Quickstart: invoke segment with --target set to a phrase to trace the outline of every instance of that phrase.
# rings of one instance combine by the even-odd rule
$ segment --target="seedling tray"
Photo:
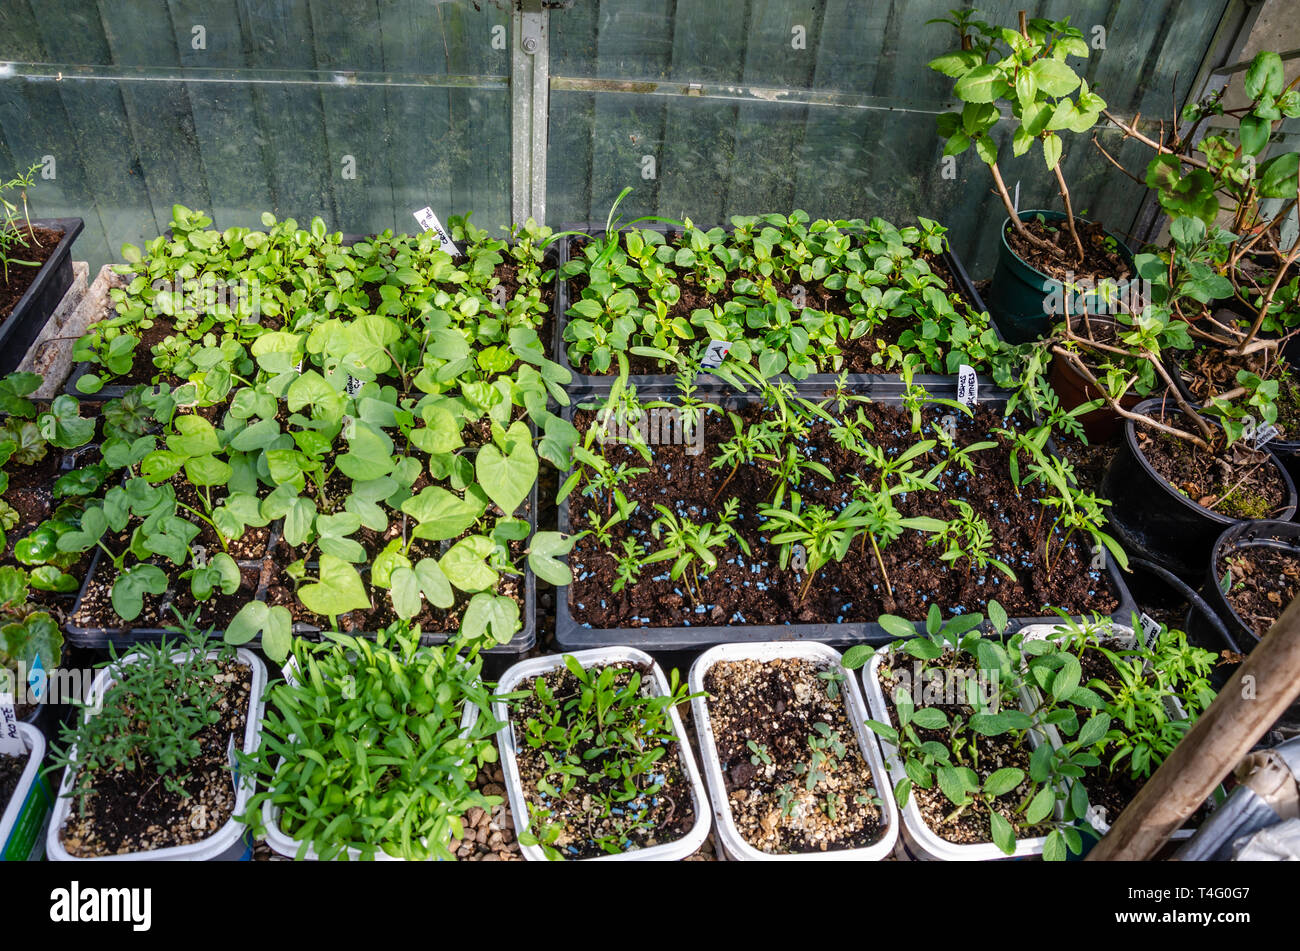
[[[708,836],[712,820],[708,797],[686,731],[676,707],[669,707],[668,712],[678,743],[678,749],[685,778],[691,794],[695,821],[689,831],[679,839],[620,853],[597,856],[584,861],[614,862],[623,861],[668,861],[685,859],[699,849]],[[527,801],[517,759],[519,745],[509,710],[502,700],[494,700],[492,709],[494,717],[503,724],[496,735],[509,803],[520,833],[530,825]],[[617,663],[643,664],[650,666],[650,674],[643,679],[643,689],[656,697],[670,694],[670,686],[659,664],[651,657],[638,649],[624,646],[599,649],[576,655],[575,660],[586,669]],[[505,695],[526,682],[564,666],[564,657],[550,655],[523,660],[508,669],[498,683],[498,695]],[[527,860],[546,861],[546,854],[539,845],[521,845],[522,853]]]
[[[85,226],[82,218],[57,218],[53,219],[32,219],[31,224],[36,227],[63,231],[63,236],[31,284],[9,314],[0,324],[0,376],[16,370],[43,329],[51,314],[56,310],[72,283],[73,275],[71,247]],[[21,248],[17,248],[15,257],[22,258]]]
[[[236,861],[248,859],[251,852],[251,836],[237,817],[244,812],[257,783],[251,774],[232,771],[231,782],[235,792],[235,800],[230,819],[215,832],[199,842],[147,851],[83,858],[72,856],[63,846],[60,833],[70,814],[77,773],[77,751],[73,746],[70,764],[64,773],[46,836],[46,853],[50,861],[93,862],[122,861]],[[237,648],[236,662],[250,669],[252,680],[244,736],[240,748],[245,755],[252,755],[259,746],[263,724],[267,675],[266,665],[248,649]],[[90,698],[102,698],[117,681],[122,666],[130,663],[139,655],[127,655],[118,664],[100,671],[91,687]],[[218,654],[212,650],[207,656],[213,660]],[[178,651],[175,656],[184,656],[187,651]],[[87,710],[86,717],[94,715]]]
[[[571,393],[610,385],[615,378],[614,374],[583,374],[573,368],[568,359],[564,332],[568,322],[567,312],[571,305],[569,294],[569,280],[559,272],[569,261],[574,238],[566,237],[556,242],[559,248],[553,299],[554,323],[553,360],[571,372],[573,378],[569,388]],[[953,279],[953,290],[962,296],[979,312],[987,312],[987,307],[957,255],[950,248],[942,253],[941,258]],[[640,389],[648,385],[672,383],[676,377],[672,373],[628,375],[628,383]],[[695,382],[705,392],[731,389],[730,384],[712,373],[701,372]],[[846,378],[853,384],[864,385],[883,380],[896,379],[898,373],[854,373]],[[598,238],[605,233],[602,224],[562,224],[558,231],[581,231]],[[929,387],[950,381],[950,376],[926,373],[914,375],[914,382]],[[827,385],[839,379],[839,375],[832,373],[813,373],[802,381],[810,384]],[[660,223],[650,223],[639,228],[664,233],[677,230],[671,226]],[[1001,340],[1001,333],[990,318],[990,326]],[[730,234],[734,229],[728,226],[725,231]]]
[[[177,639],[174,625],[162,626],[143,625],[136,627],[129,622],[120,627],[83,627],[68,620],[63,627],[67,641],[74,646],[99,649],[144,643],[156,643],[164,638]],[[236,563],[241,569],[254,569],[259,572],[258,597],[264,586],[265,568],[269,554],[278,540],[278,524],[272,523],[266,553],[259,559],[237,559]],[[97,546],[79,592],[68,613],[68,619],[74,618],[78,613],[104,554],[102,549]],[[225,630],[217,629],[212,632],[214,637],[221,638]],[[178,566],[171,566],[178,574],[186,568]],[[189,584],[176,578],[174,585]],[[260,636],[252,643],[260,644]]]
[[[727,859],[747,861],[876,861],[885,859],[894,848],[899,834],[900,818],[876,736],[864,726],[868,716],[867,706],[854,673],[842,670],[840,653],[819,643],[786,643],[773,643],[720,645],[699,656],[690,668],[689,682],[695,734],[714,811],[717,836]],[[871,772],[873,781],[882,798],[881,838],[869,845],[855,848],[829,848],[823,851],[772,854],[761,851],[744,838],[735,820],[713,729],[708,696],[704,688],[705,677],[715,664],[748,660],[767,663],[780,659],[799,660],[832,665],[844,675],[841,696],[861,754]]]
[[[525,560],[524,577],[524,603],[521,614],[523,625],[509,642],[488,649],[482,653],[494,655],[520,655],[530,650],[536,645],[536,578]],[[265,601],[270,575],[275,566],[274,553],[280,538],[278,531],[272,537],[266,560],[266,565],[256,599]],[[529,523],[534,534],[537,530],[538,487],[536,481],[529,497]],[[292,629],[296,636],[316,637],[323,630],[319,626],[303,622],[294,622]],[[445,644],[451,635],[443,632],[421,633],[421,644],[428,646]],[[376,635],[374,631],[349,631],[353,635],[372,638]],[[364,578],[369,568],[362,568],[361,572]],[[379,597],[387,596],[380,590]]]
[[[97,393],[89,394],[80,392],[76,387],[77,381],[84,375],[94,369],[90,363],[80,362],[75,364],[63,388],[62,392],[72,395],[84,402],[103,402],[123,397],[128,392],[141,384],[105,384]],[[348,247],[373,236],[369,234],[345,232],[342,237],[341,246]],[[555,263],[562,250],[548,249],[547,256],[552,259],[548,263],[551,268],[557,267]],[[164,236],[170,238],[171,230],[164,231]],[[563,311],[553,311],[557,314]],[[554,299],[551,305],[555,306]]]
[[[943,838],[925,822],[915,796],[911,796],[902,811],[902,843],[907,853],[925,861],[993,861],[1041,855],[1048,836],[1019,837],[1012,855],[1005,854],[992,842],[964,844],[953,843]],[[879,668],[888,651],[879,650],[861,672],[864,691],[873,718],[882,723],[891,723],[890,713],[891,705],[883,693],[878,677]],[[894,745],[880,737],[881,745],[893,788],[907,776]],[[1047,726],[1044,733],[1030,731],[1030,745],[1036,748],[1046,741],[1059,748],[1060,739],[1053,727]],[[1032,708],[1029,693],[1021,691],[1022,707],[1027,713]],[[1063,818],[1063,807],[1059,798],[1054,808],[1057,820]],[[892,788],[884,795],[894,795]]]
[[[593,628],[577,620],[570,609],[570,589],[557,589],[555,638],[558,648],[568,651],[619,644],[632,645],[648,651],[698,651],[721,643],[812,640],[840,648],[862,643],[882,646],[895,640],[877,621],[811,623],[695,625],[652,627]],[[1118,605],[1110,617],[1121,625],[1132,625],[1131,617],[1138,610],[1113,558],[1105,558],[1106,575]],[[851,386],[851,392],[870,397],[873,402],[894,406],[902,405],[903,385],[882,379]],[[560,533],[571,533],[570,502],[579,497],[577,490],[558,505],[558,526]],[[759,398],[756,394],[733,392],[713,399],[730,410]],[[671,387],[649,386],[637,392],[643,401],[671,398],[676,391]],[[1009,619],[1010,632],[1029,624],[1060,623],[1060,617],[1017,617]],[[940,385],[926,388],[931,396],[956,399],[956,383],[949,377]],[[981,404],[1004,408],[1009,393],[983,391]],[[821,396],[825,386],[803,382],[796,387],[798,394],[808,398]],[[571,421],[581,402],[577,399],[564,410],[564,417]],[[666,562],[646,568],[656,574],[669,570]],[[924,631],[923,619],[914,622],[918,634]],[[1049,440],[1048,452],[1056,451]]]

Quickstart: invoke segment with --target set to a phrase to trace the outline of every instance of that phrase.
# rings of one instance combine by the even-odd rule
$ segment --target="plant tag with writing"
[[[965,406],[972,407],[976,405],[978,397],[978,385],[977,374],[973,368],[964,364],[959,366],[957,386],[957,400]]]
[[[26,756],[26,745],[17,727],[18,721],[14,704],[13,693],[0,694],[0,755],[19,756]]]
[[[434,212],[427,206],[412,214],[424,231],[433,231],[439,240],[441,249],[454,257],[460,256],[462,252],[452,240]]]
[[[725,359],[731,348],[731,343],[723,340],[710,340],[706,353],[700,364],[703,369],[717,369]]]

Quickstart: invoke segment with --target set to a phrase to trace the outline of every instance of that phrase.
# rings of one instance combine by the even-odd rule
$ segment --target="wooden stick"
[[[1081,265],[1084,259],[1084,250],[1075,228],[1074,219],[1070,194],[1060,168],[1060,159],[1053,170],[1058,183],[1059,190],[1064,202],[1068,231],[1074,243],[1078,259]]]
[[[1132,137],[1160,153],[1167,154],[1174,154],[1182,163],[1203,169],[1207,169],[1207,164],[1203,161],[1190,156],[1175,153],[1170,149],[1151,139],[1136,129],[1136,117],[1132,126],[1124,123],[1106,110],[1101,110],[1103,115],[1125,133],[1126,137]]]
[[[1161,766],[1157,769],[1102,840],[1086,857],[1088,861],[1149,859],[1214,790],[1300,693],[1300,598],[1294,600]]]

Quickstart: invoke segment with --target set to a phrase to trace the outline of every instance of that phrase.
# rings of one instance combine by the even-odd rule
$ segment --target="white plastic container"
[[[691,788],[695,818],[695,823],[685,836],[675,841],[612,855],[595,856],[590,861],[629,861],[680,860],[694,853],[707,839],[710,826],[708,798],[683,725],[675,707],[668,710],[678,743],[682,766]],[[564,667],[564,656],[573,656],[585,670],[618,662],[650,666],[651,677],[643,679],[643,687],[653,684],[656,695],[668,695],[670,687],[664,673],[650,655],[631,647],[610,647],[578,651],[568,655],[551,655],[522,661],[505,672],[498,686],[498,693],[505,694],[516,690],[521,682],[530,681],[553,670]],[[529,827],[529,816],[516,758],[517,746],[507,704],[497,700],[493,706],[494,717],[505,725],[496,733],[508,797],[518,835]],[[521,852],[528,860],[547,861],[543,848],[520,844]]]
[[[255,785],[254,776],[234,774],[236,797],[232,815],[218,831],[201,842],[149,851],[88,858],[73,857],[62,846],[60,833],[70,814],[72,802],[69,797],[75,784],[76,747],[71,750],[71,764],[65,771],[46,836],[46,852],[50,861],[237,861],[251,856],[251,841],[245,834],[245,827],[235,817],[244,812]],[[247,755],[257,750],[261,733],[267,678],[265,666],[255,654],[243,648],[236,648],[237,663],[252,669],[250,701],[242,749]],[[110,667],[100,672],[91,686],[90,703],[102,696],[116,682],[115,667]],[[118,666],[128,665],[141,655],[133,653],[121,659]],[[213,650],[206,655],[212,659],[218,657],[220,652]],[[172,656],[189,656],[182,651]],[[86,717],[95,715],[88,711]]]
[[[17,728],[28,750],[28,758],[13,794],[0,816],[0,860],[21,861],[39,861],[44,855],[52,799],[48,784],[39,772],[46,750],[46,742],[41,731],[29,723],[19,721]]]
[[[281,808],[267,799],[263,804],[263,824],[265,828],[265,841],[272,850],[281,855],[291,859],[297,859],[302,845],[301,840],[285,833],[280,826]],[[466,708],[462,717],[461,726],[462,733],[468,733],[476,721],[479,712],[477,707],[471,705]],[[375,852],[374,861],[387,862],[401,862],[407,860],[397,857],[391,856],[381,850]],[[319,861],[320,857],[309,843],[302,859],[308,861]],[[362,861],[362,851],[348,847],[347,852],[350,861]],[[286,681],[293,682],[291,671],[285,668]],[[295,736],[290,735],[288,741],[291,746]]]
[[[840,667],[845,676],[841,693],[862,754],[871,772],[884,812],[881,838],[870,846],[804,853],[772,854],[761,851],[746,841],[735,824],[711,724],[707,697],[696,697],[692,701],[695,728],[715,815],[718,837],[727,859],[760,861],[783,860],[817,860],[876,861],[886,858],[893,849],[899,833],[900,817],[890,789],[887,772],[875,737],[863,724],[868,717],[866,704],[855,677]],[[840,666],[841,653],[813,640],[777,642],[725,644],[713,647],[696,659],[690,671],[689,684],[692,693],[703,693],[706,674],[715,663],[748,660],[766,662],[778,659],[795,659]]]
[[[913,794],[903,809],[903,839],[908,852],[924,860],[945,861],[989,861],[1041,855],[1047,836],[1040,836],[1017,839],[1015,850],[1009,856],[991,842],[967,844],[952,843],[935,833],[924,820]],[[892,647],[888,645],[879,649],[862,672],[864,690],[874,720],[890,724],[889,707],[877,678],[880,663]],[[906,775],[894,745],[880,738],[891,779],[891,791]],[[1036,749],[1045,739],[1032,730],[1029,735],[1031,745]],[[1055,808],[1059,819],[1064,813],[1059,797]],[[1048,730],[1048,742],[1055,730]]]

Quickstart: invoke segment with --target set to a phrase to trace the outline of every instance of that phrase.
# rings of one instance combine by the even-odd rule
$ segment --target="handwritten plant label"
[[[452,240],[431,207],[426,206],[413,214],[418,223],[424,231],[433,231],[439,240],[441,249],[454,257],[462,254],[459,248]]]
[[[13,693],[0,694],[0,755],[17,756],[26,756],[26,745],[18,729],[18,721],[14,704]]]
[[[972,367],[963,364],[959,366],[957,386],[957,400],[964,405],[972,408],[976,405],[978,397],[978,381],[976,372]]]
[[[722,340],[710,340],[706,353],[700,364],[703,369],[716,369],[721,366],[732,346],[730,342]]]

